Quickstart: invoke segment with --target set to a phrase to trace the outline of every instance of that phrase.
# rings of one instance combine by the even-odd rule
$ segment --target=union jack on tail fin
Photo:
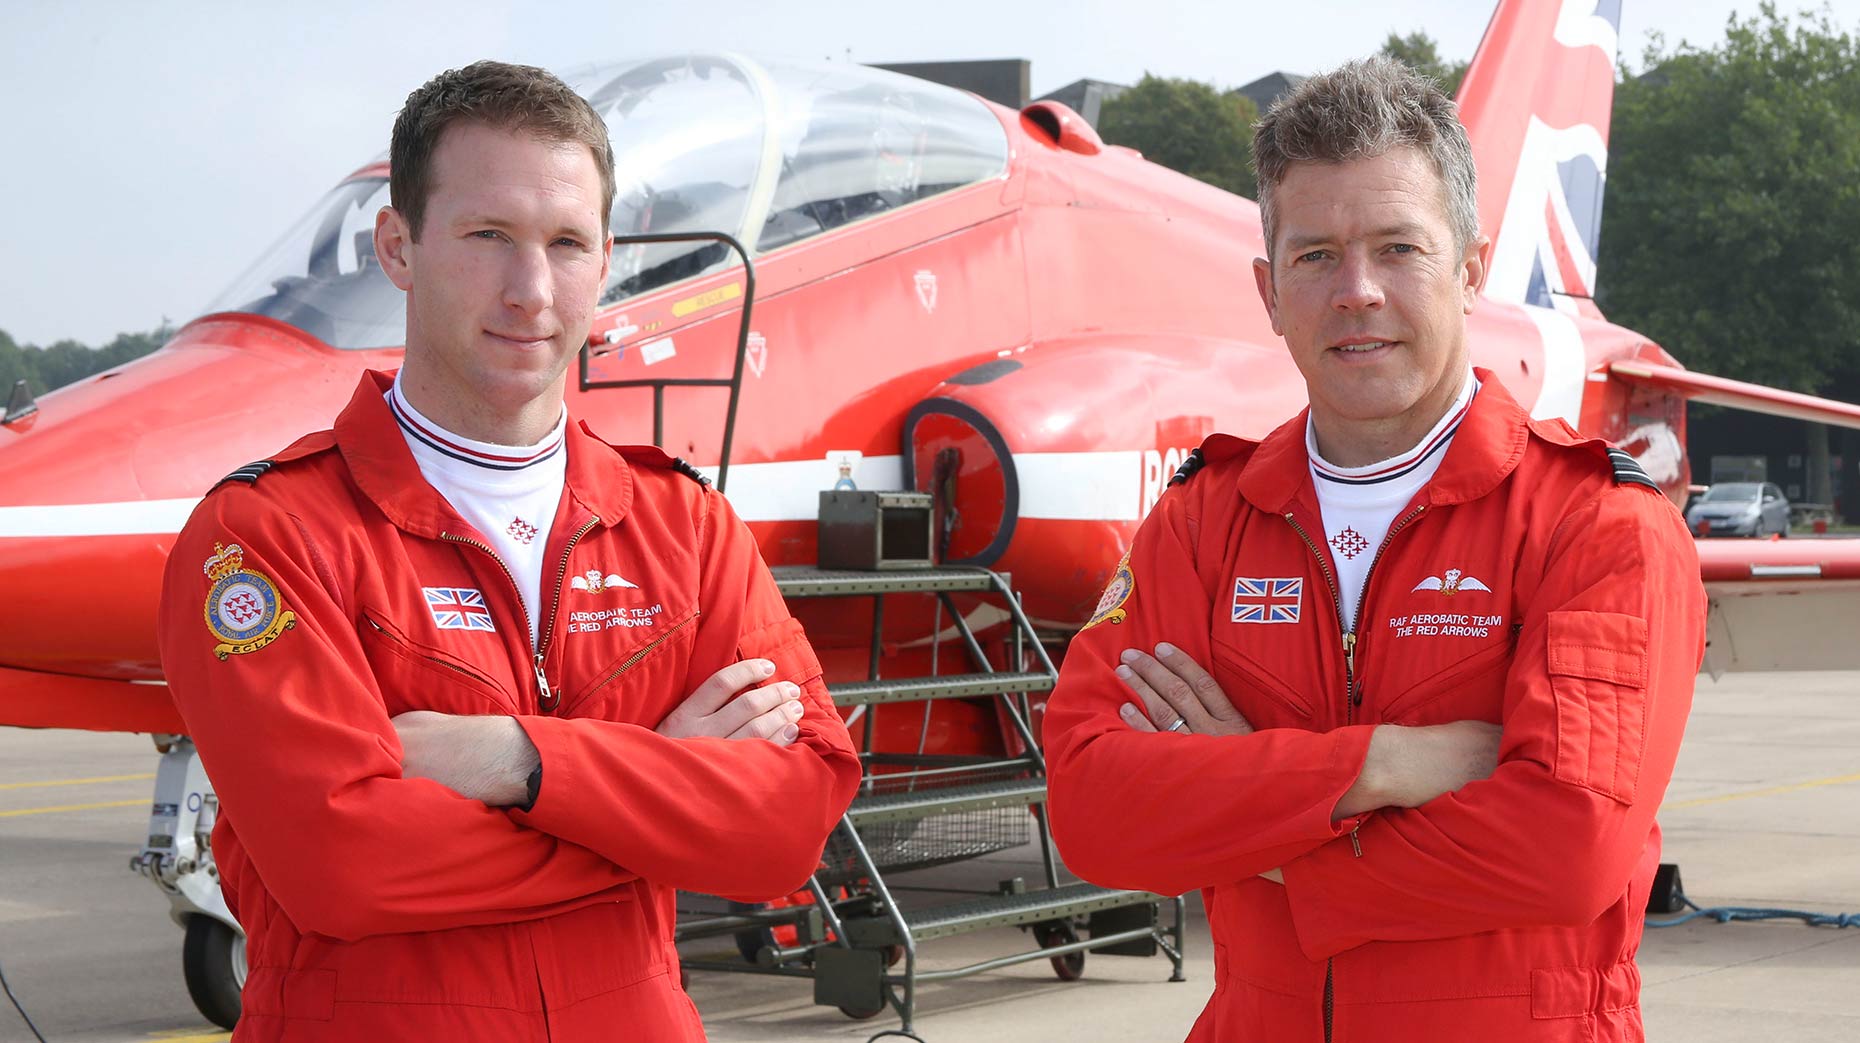
[[[1500,5],[1464,78],[1458,100],[1479,171],[1480,228],[1495,243],[1485,294],[1493,300],[1533,305],[1600,319],[1592,300],[1599,243],[1621,0],[1524,0]]]

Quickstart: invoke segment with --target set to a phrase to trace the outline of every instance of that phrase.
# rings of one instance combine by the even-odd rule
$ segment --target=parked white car
[[[1789,503],[1779,488],[1772,483],[1726,482],[1712,486],[1689,507],[1685,515],[1688,526],[1696,536],[1737,536],[1760,537],[1775,533],[1787,537],[1789,530]]]

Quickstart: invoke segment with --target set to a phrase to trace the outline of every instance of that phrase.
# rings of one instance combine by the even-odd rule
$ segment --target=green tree
[[[119,334],[103,347],[94,349],[74,340],[65,339],[43,348],[33,345],[21,345],[0,329],[0,407],[4,404],[18,380],[24,379],[35,396],[150,353],[167,341],[174,331],[165,324],[154,331]]]
[[[1468,66],[1466,61],[1446,62],[1439,55],[1436,42],[1426,32],[1416,31],[1404,37],[1391,31],[1379,51],[1380,55],[1400,61],[1416,71],[1435,80],[1450,95],[1456,96]]]
[[[1860,371],[1860,156],[1860,48],[1823,13],[1784,18],[1767,2],[1749,21],[1730,20],[1724,41],[1707,49],[1655,40],[1646,53],[1649,74],[1624,79],[1616,89],[1603,237],[1599,259],[1598,302],[1614,321],[1649,335],[1694,369],[1816,394],[1851,384]]]
[[[1259,114],[1253,102],[1240,94],[1222,94],[1211,85],[1191,80],[1157,77],[1146,73],[1138,84],[1103,103],[1097,130],[1106,142],[1135,148],[1151,161],[1250,199],[1256,194],[1256,181],[1251,159],[1251,129]]]

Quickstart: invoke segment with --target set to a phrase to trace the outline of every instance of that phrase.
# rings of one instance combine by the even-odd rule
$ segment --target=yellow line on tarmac
[[[1660,811],[1670,811],[1758,797],[1779,795],[1832,785],[1860,782],[1860,774],[1851,774],[1786,785],[1663,804]]]
[[[0,790],[7,790],[121,782],[132,781],[148,781],[157,777],[152,773],[81,778],[13,783],[0,783]]]
[[[54,806],[0,811],[0,818],[22,817],[22,816],[134,806],[146,806],[150,801],[146,798],[133,800]]]

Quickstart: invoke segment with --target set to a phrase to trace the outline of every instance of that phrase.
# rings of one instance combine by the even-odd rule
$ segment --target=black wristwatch
[[[526,785],[527,796],[525,802],[518,808],[526,812],[532,809],[538,797],[542,780],[543,770],[540,762],[532,771],[527,778]]]

